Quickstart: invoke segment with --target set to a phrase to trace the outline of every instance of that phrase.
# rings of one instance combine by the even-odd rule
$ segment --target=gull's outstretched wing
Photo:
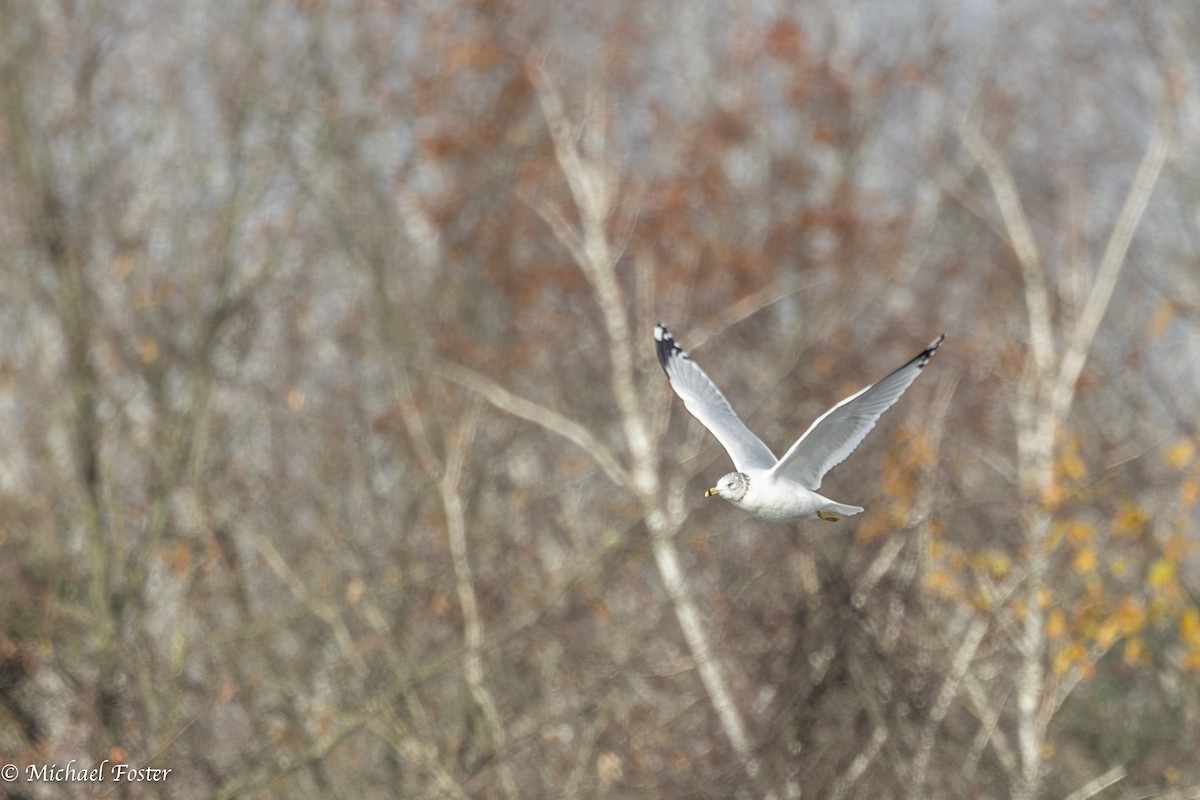
[[[658,358],[675,392],[683,401],[687,409],[714,435],[727,451],[737,470],[743,472],[748,468],[768,469],[776,464],[776,458],[767,446],[741,422],[725,398],[708,376],[679,346],[670,333],[663,325],[659,324],[653,329]]]
[[[855,450],[883,413],[893,405],[913,382],[945,338],[942,334],[913,359],[878,382],[843,400],[817,419],[775,466],[773,475],[791,480],[814,491],[820,488],[823,476]]]

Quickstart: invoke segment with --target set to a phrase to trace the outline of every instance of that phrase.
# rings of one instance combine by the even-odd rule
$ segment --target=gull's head
[[[749,479],[746,474],[739,472],[733,472],[722,477],[713,488],[708,489],[705,493],[705,497],[718,496],[730,502],[738,502],[745,496],[749,485]]]

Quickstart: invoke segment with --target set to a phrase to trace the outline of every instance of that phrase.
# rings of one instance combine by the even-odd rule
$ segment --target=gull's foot
[[[820,519],[830,522],[835,522],[840,521],[840,517],[828,512],[822,510],[818,510],[817,515]]]

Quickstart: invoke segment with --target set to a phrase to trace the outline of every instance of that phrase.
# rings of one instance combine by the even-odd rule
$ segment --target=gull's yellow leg
[[[831,522],[836,522],[840,520],[840,517],[826,511],[822,510],[818,510],[817,515],[820,519]]]

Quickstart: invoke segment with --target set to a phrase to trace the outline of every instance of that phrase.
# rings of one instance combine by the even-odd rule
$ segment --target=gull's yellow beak
[[[718,495],[721,491],[715,487],[706,490],[704,496],[707,497]]]

